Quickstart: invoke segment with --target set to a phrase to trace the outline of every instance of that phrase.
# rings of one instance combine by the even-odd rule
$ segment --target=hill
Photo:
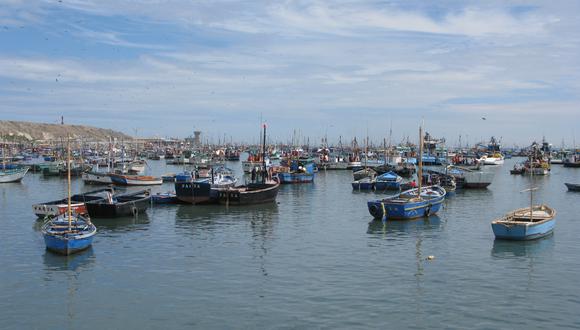
[[[5,139],[14,140],[26,140],[31,141],[60,139],[67,136],[67,132],[73,138],[81,138],[93,141],[106,141],[110,138],[115,138],[120,139],[131,140],[131,137],[120,132],[109,129],[104,129],[90,126],[78,125],[67,125],[40,123],[16,121],[0,121],[0,137]]]

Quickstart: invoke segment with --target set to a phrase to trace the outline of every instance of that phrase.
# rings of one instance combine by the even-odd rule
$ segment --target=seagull
[[[486,117],[481,117],[482,120],[486,120]]]

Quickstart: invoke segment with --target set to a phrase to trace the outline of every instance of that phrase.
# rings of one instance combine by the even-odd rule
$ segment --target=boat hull
[[[85,203],[87,212],[91,217],[98,218],[112,218],[126,216],[135,216],[146,211],[150,204],[151,197],[148,195],[148,191],[140,191],[134,193],[114,196],[115,202],[111,203],[105,199],[102,199]]]
[[[79,252],[86,249],[90,246],[97,231],[96,227],[91,223],[83,218],[76,216],[72,222],[73,233],[68,231],[69,227],[68,219],[66,217],[62,217],[51,220],[43,226],[42,231],[46,247],[46,249],[52,252],[64,255],[68,255]]]
[[[44,239],[47,250],[59,254],[65,255],[69,255],[83,251],[90,247],[93,241],[93,236],[88,237],[81,239],[68,239],[52,235],[44,235]]]
[[[567,187],[569,191],[580,191],[580,184],[565,183],[565,184]]]
[[[314,173],[289,173],[281,172],[277,174],[280,182],[282,184],[286,184],[307,183],[312,183],[314,179]]]
[[[509,225],[502,223],[492,223],[492,229],[496,239],[515,240],[531,240],[540,238],[548,235],[552,233],[555,226],[556,220],[554,219],[540,224],[529,223],[518,225]]]
[[[112,184],[113,182],[108,174],[104,173],[86,172],[82,174],[82,179],[84,183],[89,184]]]
[[[429,216],[437,213],[440,209],[445,198],[446,193],[443,188],[438,188],[442,192],[436,197],[431,198],[425,197],[421,200],[402,202],[397,198],[399,195],[387,199],[371,201],[367,202],[367,206],[370,214],[376,219],[397,220],[406,220]],[[425,196],[422,192],[421,197]]]
[[[141,186],[156,185],[160,185],[164,182],[161,178],[150,177],[130,176],[111,174],[110,177],[113,183],[117,185],[128,186]]]
[[[265,183],[267,184],[250,184],[245,188],[239,188],[221,189],[217,190],[218,194],[218,200],[220,204],[231,205],[248,205],[268,203],[275,202],[276,200],[279,189],[279,183],[271,184]]]
[[[26,167],[21,169],[7,170],[0,170],[0,183],[6,183],[17,182],[21,181],[28,171],[28,167]]]

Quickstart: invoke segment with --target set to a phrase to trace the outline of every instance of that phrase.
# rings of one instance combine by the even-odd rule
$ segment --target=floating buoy
[[[435,258],[435,256],[431,255],[426,258],[426,259],[431,261],[432,260],[436,259]]]

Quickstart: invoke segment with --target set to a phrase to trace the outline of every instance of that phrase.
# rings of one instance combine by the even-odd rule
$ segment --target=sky
[[[133,0],[0,0],[0,119],[58,123],[63,115],[66,122],[114,129],[133,135],[151,137],[185,137],[200,129],[207,141],[227,140],[257,142],[261,121],[267,122],[270,138],[279,141],[302,139],[316,145],[324,135],[331,142],[347,142],[356,136],[360,142],[368,135],[375,143],[390,137],[395,144],[406,139],[417,140],[420,123],[430,134],[447,139],[447,145],[472,144],[498,136],[504,145],[526,146],[543,137],[555,145],[572,144],[580,130],[580,35],[580,1],[485,1],[341,0],[335,1]]]

